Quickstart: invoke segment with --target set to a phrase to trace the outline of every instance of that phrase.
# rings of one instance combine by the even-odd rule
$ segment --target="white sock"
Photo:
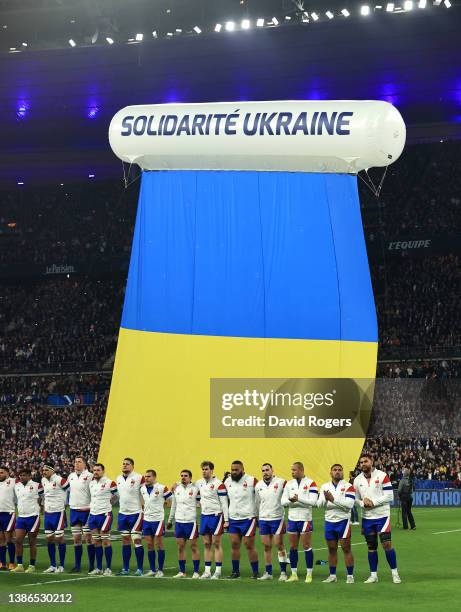
[[[397,568],[391,570],[393,576],[396,575],[398,575],[398,571]]]
[[[295,575],[297,575],[297,568],[292,568],[291,573]]]
[[[221,568],[221,566],[217,566],[215,569],[215,574],[216,574],[220,575],[221,573],[222,566]]]
[[[377,577],[377,572],[371,572],[371,577]]]
[[[312,575],[313,571],[312,569],[307,569],[307,575]]]

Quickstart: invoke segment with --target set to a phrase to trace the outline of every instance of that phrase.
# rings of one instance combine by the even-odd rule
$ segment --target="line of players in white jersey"
[[[191,470],[181,470],[179,483],[170,488],[157,482],[155,470],[147,470],[144,475],[134,472],[134,461],[130,458],[123,459],[122,474],[114,481],[107,477],[102,464],[95,464],[90,473],[83,457],[76,457],[73,471],[66,480],[49,465],[43,466],[41,484],[32,480],[30,470],[20,470],[18,479],[11,477],[8,466],[0,466],[0,562],[3,569],[8,569],[6,555],[8,550],[11,572],[35,572],[41,508],[44,507],[44,528],[51,566],[44,573],[63,572],[66,553],[64,531],[67,526],[66,505],[70,506],[70,525],[74,543],[75,563],[72,573],[80,573],[84,541],[87,546],[89,574],[112,576],[112,550],[110,534],[113,520],[112,505],[119,498],[118,529],[121,535],[123,567],[116,575],[127,576],[130,572],[130,562],[133,543],[137,567],[135,576],[162,578],[166,553],[163,544],[165,506],[170,506],[167,529],[173,526],[178,549],[179,571],[174,578],[186,578],[186,544],[190,544],[194,579],[221,579],[223,555],[221,536],[227,530],[230,538],[232,562],[231,580],[240,578],[240,553],[242,541],[247,550],[253,579],[273,580],[272,549],[277,548],[280,570],[279,581],[298,582],[298,547],[303,547],[307,572],[305,582],[312,582],[314,558],[311,542],[313,528],[312,509],[317,506],[325,509],[325,538],[327,543],[330,574],[324,582],[337,582],[336,574],[338,543],[343,549],[347,583],[354,583],[354,561],[351,549],[351,509],[355,504],[362,508],[362,529],[368,548],[370,575],[365,583],[377,583],[378,543],[379,536],[395,584],[401,582],[397,569],[396,555],[391,542],[390,509],[393,493],[389,478],[385,473],[374,468],[371,456],[363,453],[359,462],[361,472],[352,485],[344,479],[342,465],[336,464],[331,467],[331,480],[318,488],[315,482],[305,475],[303,464],[296,461],[291,467],[292,479],[288,481],[275,475],[270,463],[263,464],[261,481],[247,474],[241,461],[234,461],[224,483],[214,475],[214,464],[210,461],[201,462],[202,478],[193,482]],[[255,537],[257,525],[264,548],[265,572],[260,576]],[[30,547],[30,560],[27,570],[23,564],[23,544],[27,535]],[[199,533],[204,543],[204,572],[200,575]],[[149,570],[144,574],[144,538],[147,548]],[[285,532],[289,541],[288,556],[284,543]],[[197,507],[200,507],[200,526],[197,525]],[[285,508],[289,511],[285,525]]]

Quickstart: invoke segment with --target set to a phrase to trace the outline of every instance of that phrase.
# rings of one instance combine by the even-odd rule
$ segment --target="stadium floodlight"
[[[95,174],[90,174],[89,173],[88,178],[93,179],[91,178],[95,178]]]
[[[70,46],[73,47],[77,46],[76,45],[75,41],[73,39],[69,39],[69,41],[68,41]]]
[[[178,34],[182,33],[183,30],[180,28],[176,28],[175,32]]]
[[[442,0],[434,0],[434,4],[437,6],[439,6],[441,4]]]
[[[27,47],[28,45],[28,43],[24,42],[22,44],[23,47]]]
[[[171,32],[167,32],[167,36],[170,37],[174,36],[173,35],[173,33]]]
[[[158,36],[157,31],[153,31],[152,34],[153,38],[157,38]]]
[[[279,20],[275,17],[272,18],[272,22],[276,27],[279,23]]]
[[[330,20],[334,18],[334,14],[330,11],[328,9],[325,14]]]
[[[198,34],[200,34],[202,31],[200,27],[196,26],[194,26],[193,30]]]
[[[343,16],[347,18],[348,17],[350,16],[350,11],[349,13],[348,9],[342,9],[341,12]]]
[[[110,37],[106,37],[106,39],[107,43],[111,45],[114,44],[114,40]]]
[[[427,5],[427,0],[419,0],[418,7],[421,9],[425,9]]]
[[[311,16],[314,21],[316,21],[320,18],[319,17],[314,11],[313,13],[312,11]]]
[[[256,22],[256,26],[259,27],[263,27],[265,22],[263,18],[258,18]]]
[[[229,22],[226,22],[225,27],[226,31],[234,31],[235,27],[235,22],[231,21],[227,21]]]
[[[445,4],[446,8],[450,8],[452,5],[451,1],[449,0],[444,0],[444,6]]]
[[[245,30],[247,30],[249,29],[251,24],[249,19],[243,19],[241,22],[241,28]]]
[[[135,37],[135,39],[137,42],[141,42],[143,39],[143,34],[141,33],[137,33]]]
[[[409,11],[413,9],[413,1],[411,0],[405,0],[404,5],[404,9],[405,11]]]
[[[23,184],[24,186],[24,182],[22,181],[18,181],[17,184],[18,185],[22,186]]]
[[[370,13],[370,9],[369,5],[362,5],[360,11],[361,15],[364,16],[368,16]]]
[[[386,11],[389,12],[393,12],[395,7],[394,3],[389,2],[388,4],[387,2]]]
[[[222,24],[218,23],[215,26],[214,31],[219,33],[220,32],[222,28]]]
[[[285,20],[290,21],[292,19],[291,16],[287,15],[285,16]]]

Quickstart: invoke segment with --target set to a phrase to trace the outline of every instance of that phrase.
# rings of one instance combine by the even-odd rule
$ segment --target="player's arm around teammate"
[[[43,488],[41,484],[33,481],[30,469],[22,469],[19,473],[19,478],[15,485],[15,489],[18,512],[18,517],[16,522],[15,537],[17,566],[11,571],[14,573],[31,573],[35,571],[37,555],[37,540],[40,524],[40,508],[43,496]],[[27,570],[24,569],[23,560],[23,548],[26,535],[28,536],[30,558]]]
[[[97,575],[112,576],[112,571],[111,567],[112,561],[112,549],[110,537],[110,532],[113,518],[112,509],[112,505],[116,499],[117,488],[116,483],[105,475],[105,468],[103,464],[98,463],[93,466],[93,477],[90,484],[90,512],[88,520],[88,524],[95,547],[95,558],[96,566],[93,570],[89,570],[88,574],[93,575]],[[103,556],[105,556],[106,564],[106,568],[103,573]]]
[[[228,525],[228,508],[227,491],[224,484],[214,474],[214,464],[210,460],[201,462],[202,478],[196,482],[199,492],[199,496],[201,509],[200,526],[200,534],[202,538],[204,546],[204,552],[205,570],[200,579],[218,579],[221,577],[223,556],[222,543],[222,535],[224,530]],[[211,575],[211,566],[214,552],[215,574]]]
[[[144,550],[142,542],[142,521],[143,521],[141,488],[144,483],[144,478],[141,474],[134,472],[134,460],[127,456],[122,463],[122,474],[118,476],[116,481],[119,500],[119,509],[117,525],[118,529],[122,536],[122,552],[123,568],[116,574],[119,576],[126,576],[130,574],[131,546],[133,542],[137,566],[134,576],[143,576],[143,570]]]
[[[64,537],[64,531],[67,526],[67,518],[65,509],[67,504],[67,492],[69,488],[69,484],[67,480],[56,473],[54,467],[49,465],[44,465],[42,471],[43,477],[41,483],[43,487],[44,495],[44,527],[50,561],[50,566],[43,573],[59,573],[64,572],[64,567],[66,552],[66,545]],[[56,544],[58,544],[59,562],[59,566],[57,566],[56,559]]]
[[[231,579],[240,579],[240,552],[242,540],[247,551],[252,570],[252,578],[256,580],[259,576],[258,571],[259,567],[258,556],[255,546],[256,517],[255,496],[255,488],[258,481],[253,477],[245,474],[243,463],[238,460],[231,463],[231,474],[224,483],[228,493],[229,501],[229,536],[231,544],[232,568]]]
[[[163,572],[165,559],[165,553],[163,541],[163,536],[165,531],[164,520],[164,508],[166,504],[172,497],[172,492],[165,485],[158,483],[156,479],[157,475],[156,470],[150,469],[145,472],[144,477],[145,483],[141,488],[141,494],[144,500],[143,533],[144,539],[147,545],[148,557],[150,570],[143,576],[160,578],[164,576]],[[158,558],[158,570],[156,566],[156,551]]]
[[[191,552],[193,564],[193,571],[192,578],[196,579],[200,578],[199,572],[200,558],[200,554],[198,544],[198,531],[196,518],[199,490],[197,486],[192,481],[192,472],[186,469],[181,471],[180,476],[180,483],[173,487],[174,490],[172,500],[172,504],[169,516],[167,528],[171,528],[174,521],[175,534],[178,550],[178,558],[179,572],[173,577],[178,578],[182,578],[186,577],[186,543],[190,543]]]
[[[70,573],[80,573],[83,550],[83,542],[87,544],[88,566],[90,572],[94,569],[95,557],[95,548],[88,525],[90,498],[89,486],[92,478],[92,473],[88,470],[86,461],[81,455],[74,458],[74,471],[68,476],[69,488],[70,525],[74,547],[75,564]]]
[[[3,464],[0,468],[0,571],[7,571],[14,568],[15,554],[15,546],[13,541],[13,537],[15,528],[15,505],[16,501],[15,496],[15,479],[10,474],[10,468]],[[9,564],[7,564],[7,550],[9,558]]]
[[[350,514],[355,501],[355,488],[344,480],[343,467],[339,464],[334,464],[330,469],[331,480],[321,486],[317,507],[325,508],[325,538],[327,543],[330,574],[323,582],[328,583],[337,582],[336,576],[338,540],[343,551],[347,574],[346,583],[354,583],[353,571],[354,561],[351,549],[351,521]]]

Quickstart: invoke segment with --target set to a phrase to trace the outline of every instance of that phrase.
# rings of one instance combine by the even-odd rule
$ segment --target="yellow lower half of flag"
[[[200,463],[204,460],[214,461],[216,475],[220,478],[234,460],[242,460],[247,473],[259,478],[262,463],[270,462],[279,476],[290,477],[290,465],[295,461],[303,462],[308,476],[320,483],[328,481],[330,465],[337,462],[343,464],[345,476],[354,468],[363,445],[363,438],[286,438],[231,439],[210,438],[210,378],[335,378],[374,379],[376,370],[377,342],[366,342],[228,337],[145,332],[121,328],[119,338],[110,395],[99,456],[110,478],[120,473],[123,457],[134,458],[137,473],[153,467],[157,472],[159,481],[168,485],[177,480],[181,469],[191,469],[194,480],[201,476]]]

